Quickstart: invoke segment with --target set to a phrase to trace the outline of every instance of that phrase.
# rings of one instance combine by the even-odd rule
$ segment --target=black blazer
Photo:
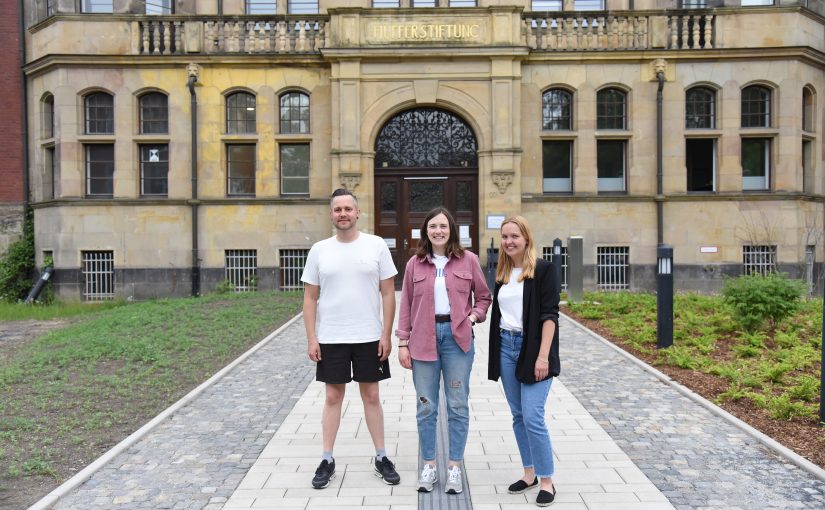
[[[544,259],[538,259],[533,279],[524,279],[523,296],[523,342],[516,369],[516,376],[519,381],[526,384],[535,383],[534,368],[540,347],[542,326],[545,321],[550,320],[557,324],[549,355],[549,378],[560,375],[558,318],[559,314],[560,286],[552,264]],[[489,341],[488,379],[496,381],[500,378],[500,360],[501,338],[500,328],[501,314],[497,297],[502,283],[496,282],[492,307]]]

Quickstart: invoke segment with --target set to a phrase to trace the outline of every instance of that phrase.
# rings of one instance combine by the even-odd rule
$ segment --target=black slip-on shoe
[[[537,478],[534,478],[534,481],[529,485],[521,479],[516,482],[512,484],[508,487],[508,493],[513,494],[521,494],[532,488],[537,486],[539,482]]]
[[[556,493],[555,487],[553,487],[553,493],[544,490],[540,490],[537,496],[536,501],[536,505],[540,507],[545,507],[551,505],[554,501]]]

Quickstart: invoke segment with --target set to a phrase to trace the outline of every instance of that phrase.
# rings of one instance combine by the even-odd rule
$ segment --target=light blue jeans
[[[503,387],[513,418],[513,427],[523,467],[528,468],[533,467],[538,478],[549,478],[554,474],[554,465],[551,441],[544,417],[545,413],[545,406],[551,386],[553,378],[549,378],[533,384],[523,384],[516,379],[516,366],[523,339],[522,334],[501,329],[500,373]]]
[[[443,374],[448,415],[449,460],[462,461],[467,440],[469,424],[469,407],[468,403],[470,374],[474,357],[474,343],[466,354],[454,340],[450,322],[436,323],[436,340],[438,359],[434,361],[412,360],[413,380],[417,395],[417,422],[421,455],[424,461],[434,461],[436,453],[436,436],[439,399],[439,389]]]

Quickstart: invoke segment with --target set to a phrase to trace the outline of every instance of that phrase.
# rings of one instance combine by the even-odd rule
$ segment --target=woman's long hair
[[[526,243],[525,252],[522,263],[522,272],[519,278],[519,282],[527,278],[533,278],[537,261],[537,257],[531,230],[525,218],[521,216],[517,215],[508,218],[503,222],[501,226],[512,223],[517,226]],[[496,282],[506,284],[510,279],[511,273],[514,267],[514,263],[510,256],[508,256],[502,246],[500,246],[496,274]]]
[[[461,247],[457,225],[453,217],[449,211],[442,207],[436,207],[428,212],[423,221],[420,231],[420,236],[416,253],[416,256],[422,259],[428,255],[432,255],[432,244],[427,234],[427,225],[436,215],[443,214],[447,219],[449,230],[449,238],[446,247],[446,255],[449,257],[461,257],[465,250]]]

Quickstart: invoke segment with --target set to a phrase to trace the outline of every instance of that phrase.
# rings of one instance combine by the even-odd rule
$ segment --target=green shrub
[[[757,274],[729,279],[725,283],[722,294],[724,300],[733,310],[734,317],[746,331],[753,332],[761,328],[766,321],[774,326],[793,313],[799,300],[806,291],[805,286],[801,281],[791,280],[780,274],[770,274],[765,276]]]
[[[14,302],[25,299],[33,284],[32,279],[35,267],[34,262],[34,240],[33,219],[30,213],[24,221],[23,234],[21,238],[10,244],[0,263],[0,300]]]

